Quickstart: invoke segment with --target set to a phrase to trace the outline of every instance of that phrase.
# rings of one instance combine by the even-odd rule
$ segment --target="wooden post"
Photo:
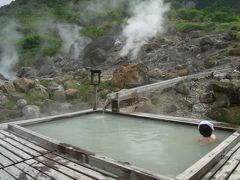
[[[116,99],[113,99],[111,105],[112,103],[112,112],[117,113],[121,112],[120,111],[119,100],[119,93],[116,93]]]
[[[93,110],[97,110],[97,85],[94,85],[94,101]]]

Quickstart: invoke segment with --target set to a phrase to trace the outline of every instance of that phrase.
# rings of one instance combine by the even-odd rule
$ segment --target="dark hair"
[[[212,135],[212,131],[213,131],[211,127],[210,126],[205,124],[201,124],[199,127],[199,131],[202,136],[206,137],[210,137]]]

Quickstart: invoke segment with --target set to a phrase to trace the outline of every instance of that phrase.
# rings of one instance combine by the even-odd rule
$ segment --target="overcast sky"
[[[6,5],[13,1],[14,0],[0,0],[0,7],[4,5]]]

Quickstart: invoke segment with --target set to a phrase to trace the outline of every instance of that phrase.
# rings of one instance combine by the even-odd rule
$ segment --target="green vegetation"
[[[75,24],[83,27],[78,34],[95,39],[106,34],[116,34],[126,22],[127,17],[129,16],[128,5],[127,1],[115,9],[102,12],[88,10],[89,0],[17,0],[12,2],[9,6],[0,7],[0,23],[9,22],[9,19],[13,18],[19,23],[18,32],[24,36],[18,44],[19,48],[20,60],[19,66],[31,65],[36,58],[36,57],[47,56],[53,56],[61,51],[62,42],[59,35],[56,31],[56,27],[49,29],[49,25],[53,25],[59,22],[62,23]],[[196,30],[223,32],[228,30],[240,28],[240,1],[232,0],[216,0],[212,1],[208,0],[165,0],[171,3],[171,10],[168,14],[169,18],[179,31],[185,32]],[[0,39],[2,39],[1,34]]]

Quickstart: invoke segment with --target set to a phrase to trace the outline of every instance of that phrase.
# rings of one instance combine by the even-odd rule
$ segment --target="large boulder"
[[[52,95],[54,91],[55,92],[57,90],[64,91],[64,90],[63,86],[58,84],[58,83],[54,81],[50,81],[48,84],[48,88],[47,86],[49,92],[50,92]]]
[[[100,48],[98,48],[94,50],[88,55],[88,60],[87,58],[88,63],[87,64],[91,66],[95,67],[101,64],[106,61],[107,54],[106,51]]]
[[[227,95],[227,96],[229,99],[231,104],[239,104],[240,102],[240,98],[239,94],[240,88],[240,81],[211,81],[208,86],[207,89],[211,91],[213,91],[218,93]]]
[[[53,94],[53,100],[63,102],[66,100],[66,94],[64,90],[55,90]]]
[[[28,95],[37,99],[49,99],[49,95],[46,89],[45,89],[41,87],[37,87],[30,89],[28,93]]]
[[[68,99],[72,99],[79,98],[80,93],[78,89],[67,89],[65,92],[67,100]]]
[[[33,105],[28,105],[24,107],[23,106],[22,112],[23,116],[29,119],[30,118],[36,118],[40,117],[40,110],[39,106]]]
[[[27,101],[24,99],[19,99],[16,103],[16,104],[18,108],[22,108],[27,105]]]
[[[146,66],[142,63],[133,63],[126,66],[123,66],[115,70],[113,74],[112,83],[113,86],[122,89],[129,88],[143,85],[149,83],[149,77],[146,75],[148,74],[147,72],[148,70]]]
[[[32,78],[36,77],[37,73],[35,69],[31,67],[23,67],[21,68],[17,71],[17,72],[16,76],[20,78],[23,77]]]
[[[106,54],[105,51],[109,51],[113,46],[114,48],[115,38],[114,36],[103,36],[99,38],[98,38],[90,43],[85,47],[83,51],[84,55],[83,60],[84,64],[88,66],[95,66],[99,64],[100,64],[105,61]]]
[[[18,79],[13,82],[15,86],[16,90],[22,92],[27,93],[29,90],[30,89],[34,86],[34,81],[30,79],[25,78],[21,78],[19,79]]]

